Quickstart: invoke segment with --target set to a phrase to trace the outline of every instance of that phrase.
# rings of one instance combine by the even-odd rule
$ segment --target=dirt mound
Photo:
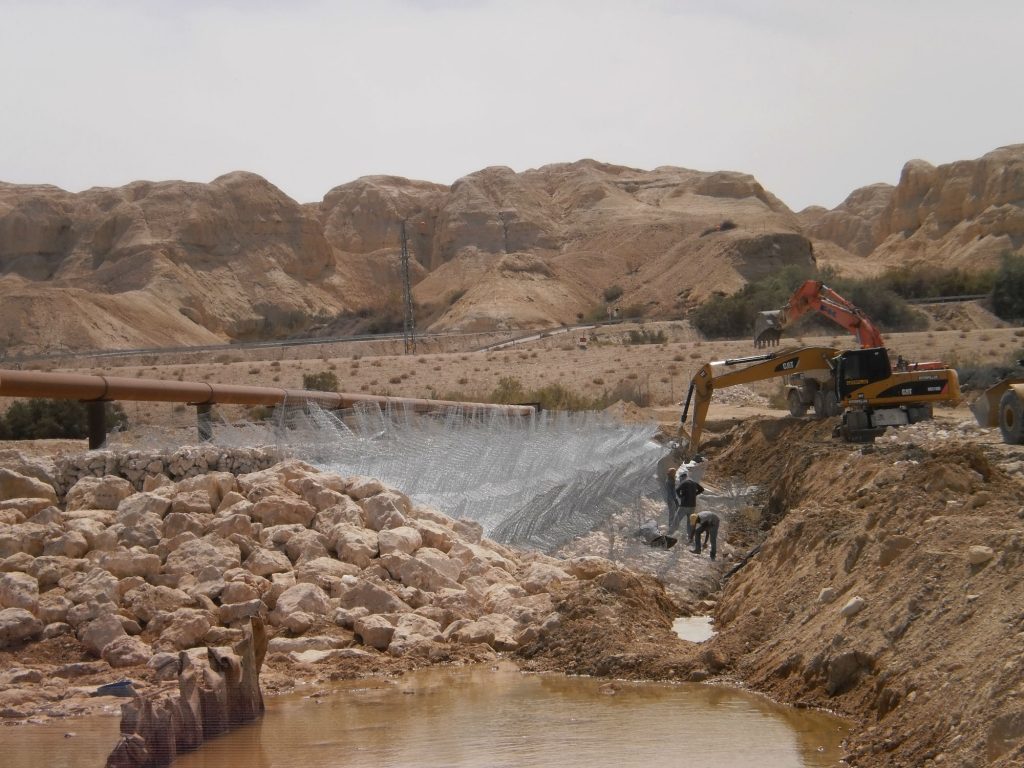
[[[728,581],[714,615],[720,633],[708,646],[729,662],[729,670],[760,689],[785,700],[832,709],[859,719],[866,727],[852,738],[847,760],[851,765],[908,766],[939,758],[955,765],[1019,765],[1024,755],[1021,698],[1024,684],[1016,669],[1024,626],[1022,572],[1024,568],[1024,495],[1019,452],[981,443],[944,425],[928,425],[913,436],[857,448],[828,438],[829,424],[783,419],[746,424],[722,439],[714,462],[718,469],[763,484],[766,499],[762,526],[770,529],[758,553]]]

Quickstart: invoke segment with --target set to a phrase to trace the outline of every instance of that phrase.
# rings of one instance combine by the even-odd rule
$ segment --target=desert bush
[[[732,295],[717,295],[691,313],[690,319],[695,327],[710,338],[741,337],[752,333],[756,317],[760,311],[779,309],[784,306],[798,286],[807,279],[820,279],[861,310],[881,328],[894,331],[923,330],[928,320],[908,304],[906,300],[886,285],[883,278],[859,280],[837,278],[828,270],[818,271],[806,267],[788,266],[765,278],[751,283]],[[818,327],[829,332],[834,331],[835,324],[816,314],[810,314],[801,319],[794,328]]]
[[[323,371],[318,373],[303,374],[303,389],[320,391],[335,392],[339,391],[339,383],[336,374],[330,371]]]
[[[630,330],[625,341],[626,345],[654,344],[666,343],[667,339],[665,332],[661,330],[653,332],[643,328],[639,330]]]
[[[87,404],[71,400],[55,400],[39,398],[19,400],[12,403],[0,420],[0,439],[11,440],[56,439],[79,439],[89,436]],[[126,428],[128,424],[128,418],[122,406],[115,402],[106,402],[104,406],[107,431]]]
[[[602,294],[605,302],[610,304],[623,296],[623,288],[618,285],[612,285],[605,289]]]

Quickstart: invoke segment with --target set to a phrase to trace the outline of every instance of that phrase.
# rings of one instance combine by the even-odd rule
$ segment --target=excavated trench
[[[608,725],[587,736],[577,720],[557,721],[558,716],[608,704],[616,721],[627,714],[616,702],[639,702],[647,688],[624,681],[663,681],[649,688],[655,698],[671,698],[691,688],[670,683],[717,681],[762,692],[817,719],[816,710],[831,710],[856,724],[841,750],[849,765],[1017,765],[1024,756],[1024,687],[1019,670],[1024,624],[1021,566],[1024,549],[1022,455],[986,441],[985,435],[949,423],[916,425],[864,448],[832,441],[830,424],[788,419],[749,420],[704,444],[712,462],[707,481],[725,487],[727,477],[760,489],[751,501],[728,513],[724,529],[728,549],[719,562],[682,560],[699,566],[688,589],[667,587],[657,568],[639,568],[599,580],[583,580],[552,593],[559,623],[511,655],[524,671],[569,673],[619,681],[570,693],[556,685],[552,704],[514,694],[512,709],[551,708],[550,754],[562,755],[566,744],[607,744]],[[629,527],[646,514],[662,513],[656,499],[628,513],[618,528],[608,524],[574,540],[567,554],[596,554],[625,560]],[[730,723],[734,704],[718,709],[695,693],[694,708],[653,715],[632,722],[633,740],[645,741],[651,722],[666,722],[658,737],[704,712]],[[433,702],[438,689],[462,690],[468,703],[486,698],[456,671],[456,683],[396,683],[400,698],[380,707],[389,711],[405,702]],[[372,667],[324,665],[313,674],[315,683],[408,671],[429,661],[397,660]],[[682,614],[712,614],[716,634],[702,643],[680,641],[671,624]],[[311,671],[272,660],[266,677],[269,692],[287,693]],[[337,707],[336,698],[319,695],[309,698],[277,698],[283,711],[298,708],[300,721],[313,716],[302,707]],[[284,765],[265,750],[280,739],[245,730],[264,750],[248,759],[256,764]],[[0,730],[0,741],[26,743],[29,729]],[[792,765],[829,765],[835,762],[838,738],[822,764],[804,754]],[[819,741],[809,722],[796,725],[798,743]],[[367,721],[357,727],[369,739],[387,727]],[[458,740],[468,740],[485,725],[467,725]],[[542,681],[556,678],[516,674],[515,679]],[[336,755],[329,739],[315,748]],[[53,741],[54,753],[76,752]],[[693,691],[722,691],[718,686],[697,686]],[[532,764],[522,754],[510,763]],[[473,661],[472,653],[448,661]]]

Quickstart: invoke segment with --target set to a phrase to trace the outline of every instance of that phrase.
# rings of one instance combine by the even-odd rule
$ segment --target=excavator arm
[[[805,347],[788,349],[761,355],[707,363],[698,370],[691,380],[680,422],[679,435],[687,440],[686,456],[692,456],[698,452],[699,444],[713,393],[717,389],[815,370],[831,370],[832,360],[839,354],[839,350],[829,347]],[[692,404],[692,420],[688,431],[685,424]],[[732,368],[739,365],[745,366],[740,368]]]
[[[885,345],[879,330],[864,312],[820,281],[806,280],[794,293],[785,307],[779,310],[761,312],[755,322],[755,346],[759,348],[778,345],[784,329],[809,312],[816,312],[829,318],[850,332],[856,337],[861,348],[881,347]]]

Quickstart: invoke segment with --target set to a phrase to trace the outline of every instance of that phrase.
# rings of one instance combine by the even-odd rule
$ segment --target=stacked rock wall
[[[133,450],[121,452],[98,450],[77,455],[60,457],[55,462],[55,472],[51,481],[61,498],[83,477],[115,476],[128,480],[136,491],[142,491],[146,477],[166,476],[172,482],[216,471],[240,475],[266,469],[281,460],[281,451],[272,447],[244,448],[226,448],[211,446],[189,446],[171,450]]]

